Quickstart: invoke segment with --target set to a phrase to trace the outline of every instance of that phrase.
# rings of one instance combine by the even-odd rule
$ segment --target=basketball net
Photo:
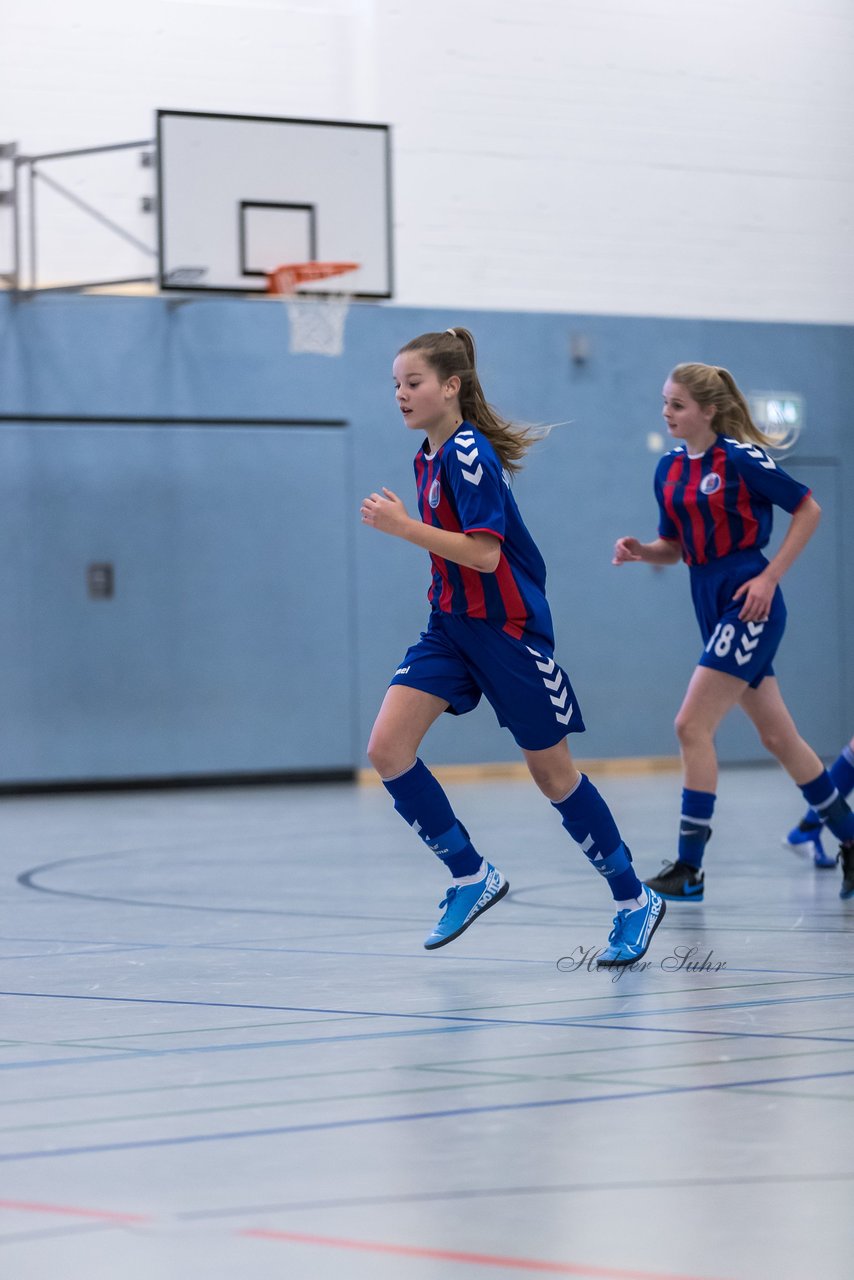
[[[359,263],[327,262],[308,262],[281,265],[268,273],[267,293],[280,297],[288,311],[291,353],[307,353],[338,356],[343,352],[345,322],[352,300],[352,295],[345,292],[297,292],[300,284],[335,277],[358,268]]]

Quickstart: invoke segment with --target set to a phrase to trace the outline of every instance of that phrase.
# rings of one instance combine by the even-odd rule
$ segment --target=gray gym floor
[[[7,798],[0,803],[3,988],[0,1068],[0,1275],[5,1280],[264,1280],[270,1277],[424,1280],[550,1274],[592,1280],[848,1280],[854,1274],[852,1078],[854,1074],[854,903],[839,900],[839,871],[818,871],[779,844],[802,808],[793,785],[774,767],[723,771],[705,905],[671,905],[641,972],[558,968],[558,960],[604,944],[610,927],[609,895],[532,784],[510,781],[450,785],[451,798],[478,845],[507,873],[511,894],[455,943],[433,954],[421,948],[446,884],[441,868],[400,821],[380,788],[351,786],[149,792]],[[671,852],[680,785],[679,775],[594,775],[622,825],[641,874],[651,875]]]

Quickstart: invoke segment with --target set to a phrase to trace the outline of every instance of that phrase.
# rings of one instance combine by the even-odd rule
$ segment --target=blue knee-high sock
[[[849,744],[845,746],[840,754],[828,770],[829,777],[841,796],[846,799],[854,789],[854,752]],[[803,822],[817,828],[823,825],[823,820],[818,815],[814,808],[810,807],[804,817]]]
[[[696,868],[701,866],[706,844],[711,836],[711,821],[717,794],[684,788],[682,792],[682,806],[679,831],[678,850],[678,860]]]
[[[840,794],[827,771],[822,769],[821,774],[811,782],[799,787],[806,801],[816,813],[820,821],[841,841],[849,841],[854,839],[854,815],[845,800]]]
[[[464,827],[459,823],[441,786],[419,758],[415,764],[402,774],[390,779],[383,779],[383,784],[393,799],[395,808],[420,837],[445,864],[453,878],[473,875],[480,869],[482,858],[472,844]]]
[[[574,788],[564,799],[553,804],[561,816],[563,825],[575,842],[579,844],[594,868],[606,878],[613,897],[618,902],[642,896],[643,886],[632,868],[630,851],[622,842],[619,831],[610,810],[598,791],[584,774]]]

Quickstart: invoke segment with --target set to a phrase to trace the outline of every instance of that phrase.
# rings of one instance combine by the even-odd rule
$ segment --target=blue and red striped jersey
[[[491,442],[475,427],[465,421],[453,436],[431,456],[423,445],[414,461],[420,516],[425,524],[462,533],[489,532],[501,540],[501,556],[495,573],[482,573],[430,553],[433,571],[428,597],[434,610],[490,620],[517,639],[532,634],[554,645],[553,626],[545,592],[546,570],[544,561],[522,519],[509,482]]]
[[[684,561],[689,565],[710,563],[736,551],[765,548],[771,535],[774,505],[792,514],[812,491],[783,471],[760,446],[719,436],[702,456],[690,458],[684,445],[660,458],[655,475],[655,491],[660,510],[659,537],[680,542]]]

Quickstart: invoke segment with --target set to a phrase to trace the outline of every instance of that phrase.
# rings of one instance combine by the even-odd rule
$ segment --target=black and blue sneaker
[[[704,894],[704,871],[680,860],[672,862],[665,862],[662,871],[656,876],[645,880],[646,886],[652,889],[663,898],[669,901],[681,901],[702,902]]]

